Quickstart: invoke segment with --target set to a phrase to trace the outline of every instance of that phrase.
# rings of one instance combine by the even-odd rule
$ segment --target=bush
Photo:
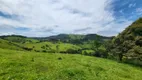
[[[46,50],[42,50],[42,52],[48,52]]]
[[[56,50],[48,50],[50,51],[46,51],[49,53],[56,53]]]
[[[97,57],[107,58],[108,57],[108,53],[104,50],[100,49],[100,50],[95,52],[93,55]]]
[[[60,53],[68,53],[65,51],[60,51]]]
[[[72,49],[68,49],[66,52],[68,53],[75,54],[79,53],[79,50]]]
[[[34,49],[32,48],[23,47],[25,48],[22,48],[28,51],[32,51]]]
[[[40,47],[43,49],[45,49],[45,46]]]
[[[83,56],[84,55],[92,56],[94,52],[93,50],[83,50],[80,52]]]
[[[40,50],[33,50],[36,52],[40,52]]]

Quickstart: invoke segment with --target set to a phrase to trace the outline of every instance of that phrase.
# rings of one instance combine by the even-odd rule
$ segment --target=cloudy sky
[[[142,0],[0,0],[0,35],[18,34],[21,35],[32,37],[36,37],[40,36],[44,37],[47,36],[60,34],[64,33],[71,34],[90,34],[95,33],[106,36],[114,36],[121,32],[123,30],[134,21],[140,17],[142,16]]]

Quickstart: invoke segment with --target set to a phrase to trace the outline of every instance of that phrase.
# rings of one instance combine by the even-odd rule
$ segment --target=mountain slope
[[[133,23],[115,38],[113,40],[113,45],[114,49],[113,50],[115,51],[113,55],[115,55],[113,56],[117,55],[119,56],[119,60],[122,61],[123,61],[136,64],[142,65],[142,18],[139,19]]]
[[[42,42],[36,43],[32,44],[34,43],[29,43],[23,44],[24,47],[31,48],[35,51],[38,52],[46,52],[51,53],[60,52],[64,52],[65,53],[66,51],[66,54],[68,50],[71,49],[77,50],[81,48],[79,46],[67,43],[60,43],[62,42],[58,43],[54,43],[47,41],[46,42]],[[58,52],[57,50],[58,47]]]
[[[91,40],[96,40],[99,36],[100,40],[102,40],[103,41],[112,39],[112,37],[108,37],[102,36],[95,34],[79,35],[80,34],[58,34],[60,35],[53,36],[42,38],[37,38],[35,39],[45,40],[46,42],[46,40],[54,42],[52,41],[56,42],[59,41],[68,43],[77,44],[81,44],[85,42],[87,42]]]
[[[0,49],[0,80],[141,80],[142,78],[142,69],[138,67],[131,66],[126,64],[118,63],[114,61],[104,59],[100,58],[85,56],[81,55],[63,54],[56,54],[40,53],[30,52],[16,51],[10,50]]]

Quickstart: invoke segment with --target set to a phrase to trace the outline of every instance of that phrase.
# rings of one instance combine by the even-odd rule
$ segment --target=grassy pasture
[[[52,53],[54,54],[45,53],[41,53],[22,51],[9,50],[5,49],[0,49],[0,80],[141,80],[142,78],[142,69],[139,67],[132,66],[127,64],[119,63],[117,63],[117,62],[105,59],[93,57],[80,55],[78,54],[58,54]]]

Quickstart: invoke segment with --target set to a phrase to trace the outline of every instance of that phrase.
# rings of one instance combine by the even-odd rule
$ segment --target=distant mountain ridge
[[[67,43],[79,44],[85,42],[91,41],[92,40],[96,40],[98,37],[100,41],[110,40],[114,37],[109,37],[103,36],[96,34],[89,34],[85,35],[77,34],[60,34],[58,35],[46,37],[28,37],[20,35],[10,35],[0,36],[0,38],[7,39],[8,37],[11,38],[13,37],[14,39],[19,38],[21,38],[19,40],[27,38],[40,40],[41,41],[48,41],[55,42],[59,41]],[[15,41],[17,41],[16,39]]]
[[[34,42],[32,41],[37,42],[39,41],[42,42],[48,41],[53,42],[59,42],[59,41],[64,43],[79,44],[90,43],[90,41],[98,40],[98,41],[102,42],[110,40],[114,39],[112,38],[114,37],[109,37],[103,36],[96,34],[89,34],[85,35],[77,34],[60,34],[58,35],[46,37],[28,37],[20,35],[8,35],[0,36],[1,39],[8,40],[8,41],[21,43],[28,42],[29,43],[30,42]]]
[[[79,43],[85,42],[91,40],[95,40],[99,37],[101,41],[110,40],[114,37],[107,37],[95,34],[79,35],[81,34],[58,34],[60,35],[46,37],[40,38],[41,39],[39,40],[43,40],[47,41],[45,40],[52,41],[57,41],[66,42],[78,44]],[[35,38],[38,39],[39,39],[39,38]]]

